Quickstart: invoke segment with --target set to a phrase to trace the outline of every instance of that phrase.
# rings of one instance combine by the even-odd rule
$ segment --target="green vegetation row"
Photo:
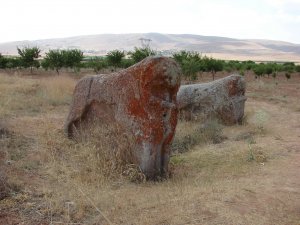
[[[125,51],[116,50],[110,51],[106,56],[84,57],[82,51],[77,49],[59,50],[50,50],[46,53],[44,58],[40,60],[41,54],[40,56],[41,50],[37,47],[25,47],[21,49],[17,48],[19,56],[17,57],[4,57],[0,52],[0,69],[28,68],[30,68],[32,73],[33,68],[37,68],[41,67],[46,70],[55,70],[59,75],[59,71],[63,68],[70,68],[76,71],[81,69],[79,68],[92,68],[96,73],[103,69],[111,67],[118,68],[126,68],[140,61],[148,56],[157,54],[157,53],[149,48],[135,48],[133,52],[128,52],[126,56]]]
[[[17,57],[5,57],[0,54],[0,68],[4,69],[21,68],[30,68],[31,72],[35,68],[41,67],[46,70],[55,70],[59,75],[59,71],[63,68],[70,68],[76,71],[80,70],[80,68],[91,68],[97,73],[103,69],[112,67],[115,68],[126,68],[140,61],[148,56],[154,55],[158,55],[159,53],[149,48],[139,48],[135,47],[133,51],[126,53],[124,51],[116,50],[110,51],[106,56],[84,57],[82,51],[77,49],[61,50],[50,50],[46,53],[44,58],[40,59],[41,50],[37,47],[25,47],[21,49],[17,48],[19,56]],[[242,75],[252,70],[257,78],[266,75],[275,78],[279,72],[284,72],[288,80],[293,72],[300,72],[300,65],[296,65],[292,62],[280,63],[256,63],[252,61],[228,61],[215,59],[210,57],[204,56],[197,52],[181,51],[172,55],[173,58],[181,65],[183,74],[186,79],[195,80],[200,73],[207,72],[211,73],[214,80],[217,71],[236,72]]]
[[[211,58],[202,55],[196,52],[180,51],[180,52],[173,54],[173,58],[181,65],[184,76],[188,79],[192,80],[196,79],[199,73],[208,72],[212,74],[213,79],[214,79],[216,72],[222,71],[231,72],[236,72],[243,76],[246,72],[253,71],[256,78],[258,78],[266,75],[275,78],[279,72],[285,72],[285,76],[289,79],[291,77],[291,73],[300,72],[300,65],[296,65],[293,62],[279,63],[272,62],[268,63],[256,63],[253,61],[236,61],[232,60],[228,61]]]

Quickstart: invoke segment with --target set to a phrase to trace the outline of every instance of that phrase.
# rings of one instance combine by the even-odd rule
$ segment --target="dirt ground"
[[[235,224],[246,225],[300,225],[300,74],[293,74],[291,79],[287,80],[283,75],[275,79],[271,78],[254,79],[253,74],[246,74],[247,86],[244,124],[222,128],[223,142],[215,144],[210,141],[198,143],[185,152],[174,154],[171,160],[172,178],[159,182],[132,183],[125,179],[104,180],[92,171],[90,165],[94,163],[93,158],[81,153],[85,148],[66,139],[62,130],[76,80],[68,75],[37,77],[7,74],[2,71],[0,77],[0,181],[6,188],[0,196],[0,225],[22,224],[26,225],[49,224],[147,224],[164,225],[168,224],[229,225]],[[189,127],[199,125],[179,122],[176,135],[187,132]],[[210,81],[211,77],[204,74],[197,82]],[[221,73],[217,77],[222,77],[229,74]]]

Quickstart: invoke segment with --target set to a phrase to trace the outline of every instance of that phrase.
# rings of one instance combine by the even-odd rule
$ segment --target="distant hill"
[[[184,50],[197,51],[209,56],[224,59],[267,61],[291,61],[300,62],[300,45],[281,41],[245,39],[237,39],[222,37],[206,36],[187,34],[172,34],[150,33],[137,33],[135,34],[105,34],[81,36],[64,38],[48,39],[29,41],[23,41],[4,43],[0,43],[0,53],[4,54],[13,55],[17,54],[16,46],[38,46],[42,49],[44,53],[49,49],[57,49],[78,48],[88,55],[103,55],[111,50],[118,49],[127,51],[132,50],[134,46],[141,47],[140,38],[151,39],[150,47],[156,50],[162,51],[166,54],[170,54],[175,51]]]

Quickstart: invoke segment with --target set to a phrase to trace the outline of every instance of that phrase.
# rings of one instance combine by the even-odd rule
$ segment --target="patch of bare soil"
[[[249,97],[247,103],[247,107],[262,114],[260,119],[269,121],[261,121],[267,133],[260,138],[262,149],[272,148],[269,152],[269,158],[277,160],[270,160],[266,163],[262,163],[262,173],[249,177],[255,184],[255,188],[244,189],[244,193],[236,195],[228,201],[228,206],[233,210],[237,211],[241,216],[246,217],[252,214],[260,215],[257,219],[262,222],[252,224],[300,224],[300,112],[294,109],[296,102],[300,103],[299,80],[300,77],[295,77],[293,83],[281,79],[276,86],[270,88],[270,82],[267,78],[262,81],[253,81],[260,84],[251,83],[251,87],[248,91]],[[276,102],[269,96],[276,95],[285,96],[286,101]],[[253,92],[258,94],[252,97]]]

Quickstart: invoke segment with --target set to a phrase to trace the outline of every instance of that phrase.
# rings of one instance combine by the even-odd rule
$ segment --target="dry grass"
[[[135,167],[131,164],[134,160],[131,154],[131,150],[132,137],[129,137],[121,132],[119,127],[108,125],[104,125],[98,124],[95,129],[87,131],[83,134],[80,139],[71,140],[66,137],[61,128],[57,129],[50,121],[47,131],[41,135],[39,144],[45,148],[41,155],[43,158],[43,163],[46,167],[45,173],[49,176],[48,180],[50,184],[44,187],[45,195],[45,200],[49,207],[47,212],[52,214],[53,219],[57,221],[70,222],[78,222],[85,223],[99,214],[99,209],[106,208],[98,205],[106,191],[112,187],[131,181],[139,183],[145,181],[145,176]],[[70,205],[72,211],[66,210],[66,204]],[[106,220],[103,216],[100,214],[102,219]],[[99,192],[100,189],[103,193]],[[94,201],[97,206],[94,205]]]
[[[129,181],[141,178],[138,169],[124,163],[122,154],[130,148],[130,137],[116,136],[116,127],[102,127],[96,136],[90,135],[83,140],[71,141],[64,136],[62,125],[66,116],[73,89],[76,81],[69,77],[46,77],[38,79],[27,77],[19,77],[0,75],[0,118],[5,121],[5,128],[10,134],[0,139],[0,163],[10,184],[14,184],[13,192],[0,202],[0,224],[20,223],[27,224],[158,224],[240,224],[253,225],[280,224],[299,225],[299,211],[300,206],[299,191],[300,184],[299,173],[299,136],[300,128],[299,113],[294,106],[298,98],[299,82],[279,80],[277,85],[269,84],[267,78],[260,81],[248,79],[248,99],[246,103],[246,117],[242,126],[223,127],[213,120],[204,125],[179,121],[176,132],[175,143],[179,149],[171,158],[172,178],[162,182],[142,182],[138,184]],[[287,102],[271,99],[267,96],[278,97],[286,95]],[[112,138],[99,139],[99,135]],[[219,141],[215,141],[216,137],[225,137]],[[123,177],[124,169],[128,177]],[[7,159],[11,161],[10,165],[6,164]]]
[[[72,95],[75,85],[75,80],[69,77],[60,77],[56,76],[56,77],[47,78],[43,79],[39,82],[40,89],[38,95],[45,101],[49,104],[53,106],[65,105],[69,103],[71,100]]]
[[[0,76],[0,113],[1,117],[8,116],[12,116],[12,114],[16,115],[18,112],[26,110],[27,113],[31,113],[33,111],[37,111],[39,108],[39,104],[34,97],[32,98],[27,98],[31,95],[35,95],[37,87],[37,84],[32,80],[22,79],[12,76]]]
[[[0,75],[0,117],[27,115],[37,115],[38,113],[45,112],[52,109],[54,105],[55,106],[65,105],[69,103],[71,99],[76,80],[68,77],[55,77],[38,79],[28,78],[22,78],[14,76],[10,76]]]
[[[5,174],[1,171],[0,174],[0,200],[1,200],[9,196],[10,189],[9,185],[10,186],[7,181],[7,178]]]

